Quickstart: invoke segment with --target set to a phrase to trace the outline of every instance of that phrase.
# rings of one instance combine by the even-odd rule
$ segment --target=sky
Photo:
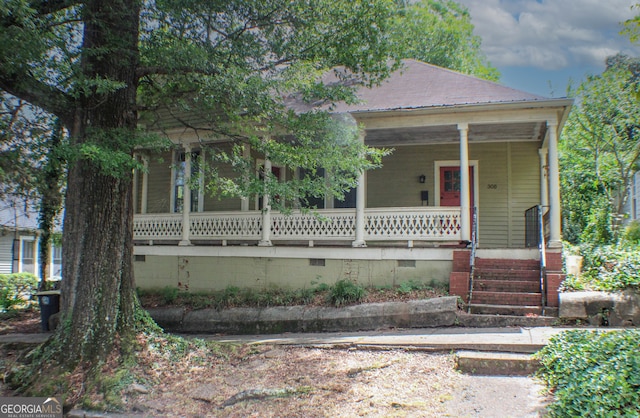
[[[621,52],[631,56],[640,56],[640,44],[631,44],[626,36],[618,34],[622,28],[620,23],[640,13],[640,9],[631,9],[639,0],[455,0],[468,8],[475,28],[474,33],[482,38],[482,49],[490,63],[501,72],[500,84],[546,97],[566,97],[569,82],[576,86],[590,74],[599,74],[605,69],[605,57]]]

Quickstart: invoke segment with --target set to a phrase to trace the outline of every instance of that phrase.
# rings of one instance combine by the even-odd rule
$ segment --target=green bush
[[[547,346],[536,354],[542,364],[538,375],[554,393],[556,401],[549,408],[551,417],[569,417],[578,416],[601,417],[640,417],[640,356],[638,352],[638,341],[640,341],[640,330],[632,330],[601,332],[585,330],[566,331],[552,338]]]
[[[640,221],[636,220],[628,224],[623,233],[622,240],[624,243],[640,245]]]
[[[584,256],[583,273],[580,278],[568,277],[562,285],[562,290],[583,290],[616,291],[627,289],[640,289],[640,245],[634,244],[622,244],[618,245],[580,245],[579,252]]]
[[[336,282],[330,289],[328,297],[331,304],[337,307],[353,303],[356,303],[363,299],[366,295],[366,289],[351,280],[343,279]]]
[[[6,311],[17,308],[17,306],[30,304],[37,289],[38,279],[33,274],[27,273],[15,273],[13,274],[0,274],[0,311]]]

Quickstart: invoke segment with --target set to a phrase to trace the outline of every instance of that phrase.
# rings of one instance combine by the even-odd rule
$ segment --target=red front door
[[[440,206],[460,206],[460,194],[461,190],[460,183],[460,166],[450,166],[446,167],[440,167]],[[472,207],[474,204],[474,186],[473,167],[469,167],[470,190],[471,192],[470,201]]]

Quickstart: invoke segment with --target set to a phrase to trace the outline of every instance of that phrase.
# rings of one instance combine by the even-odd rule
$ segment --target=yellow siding
[[[237,198],[224,198],[215,193],[215,189],[209,192],[207,185],[208,180],[205,174],[205,186],[204,207],[204,211],[239,211],[241,208],[241,199]],[[207,147],[205,151],[205,156],[208,162],[212,162],[211,158],[215,152],[223,152],[230,153],[232,149],[233,145],[229,143],[225,144],[218,144],[214,147]],[[218,165],[218,172],[221,177],[232,178],[237,177],[230,164],[225,164],[223,165]]]
[[[480,243],[483,248],[505,248],[509,247],[522,248],[524,244],[524,210],[539,203],[540,189],[538,144],[531,142],[506,143],[491,143],[469,144],[469,159],[478,161],[476,183],[477,181],[479,216],[479,235]],[[429,206],[435,206],[435,186],[434,169],[436,161],[459,160],[459,144],[443,145],[433,145],[397,147],[391,156],[385,157],[382,168],[367,173],[367,207],[421,206],[420,190],[429,190]],[[424,184],[419,183],[418,178],[422,173],[427,177]]]
[[[168,213],[170,209],[171,166],[173,165],[172,152],[168,151],[151,156],[149,160],[148,194],[147,213]]]

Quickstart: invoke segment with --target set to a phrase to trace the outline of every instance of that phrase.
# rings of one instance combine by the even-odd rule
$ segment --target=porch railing
[[[456,241],[460,239],[460,209],[456,207],[419,207],[415,208],[370,208],[365,210],[365,241],[400,241],[404,240],[445,241]],[[311,241],[334,240],[355,240],[356,214],[354,209],[334,209],[332,210],[319,210],[313,213],[300,213],[284,214],[277,212],[271,213],[271,240],[307,240]],[[245,212],[210,212],[190,213],[190,239],[195,240],[260,240],[263,226],[263,219],[261,211],[249,211]],[[134,240],[167,241],[180,240],[182,235],[182,214],[143,214],[134,216]]]

